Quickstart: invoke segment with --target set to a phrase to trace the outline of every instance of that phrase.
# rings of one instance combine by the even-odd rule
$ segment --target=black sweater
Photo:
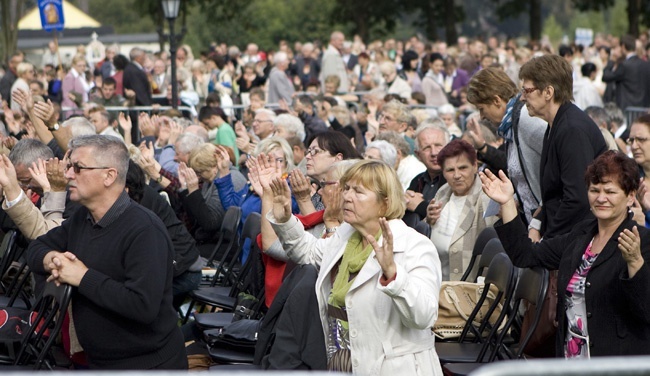
[[[73,318],[78,338],[92,368],[133,369],[143,369],[154,368],[178,356],[179,352],[184,352],[183,338],[176,323],[177,317],[172,306],[172,273],[173,247],[164,225],[156,215],[127,198],[123,214],[103,227],[92,224],[88,209],[82,207],[60,226],[33,241],[26,252],[30,268],[38,273],[44,273],[43,260],[46,254],[52,250],[70,251],[89,268],[78,287],[73,290],[72,305]],[[104,217],[114,215],[120,201],[124,204],[125,192]]]

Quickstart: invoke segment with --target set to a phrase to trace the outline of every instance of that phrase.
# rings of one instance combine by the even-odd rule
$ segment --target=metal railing
[[[580,376],[584,375],[595,376],[615,375],[618,376],[650,375],[650,356],[626,356],[624,357],[599,357],[588,360],[567,360],[562,358],[524,361],[519,360],[507,361],[498,361],[481,367],[470,374],[472,376],[516,376],[525,375],[529,376],[546,375]]]

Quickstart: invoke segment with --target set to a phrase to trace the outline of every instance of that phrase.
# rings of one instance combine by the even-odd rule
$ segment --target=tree
[[[650,17],[648,17],[648,12],[650,9],[650,1],[646,0],[627,0],[627,12],[628,28],[627,33],[636,37],[640,36],[639,35],[640,24],[642,23],[647,26],[650,25]],[[614,6],[615,4],[615,0],[572,0],[572,3],[581,11],[593,10],[598,11],[603,11]]]
[[[354,1],[346,0],[336,0],[334,8],[331,15],[331,23],[351,23],[353,32],[361,36],[362,39],[369,40],[370,34],[371,26],[375,24],[381,24],[385,27],[384,32],[389,33],[394,30],[397,18],[401,13],[397,10],[401,9],[399,0],[358,0]]]
[[[499,0],[494,0],[498,5],[497,10],[497,14],[501,20],[518,17],[522,12],[528,12],[530,29],[530,38],[533,40],[540,40],[542,29],[542,4],[541,0],[528,0],[524,1],[518,0],[507,0],[503,1]]]
[[[15,52],[17,48],[18,22],[25,12],[25,0],[0,0],[0,16],[1,40],[3,48],[2,55],[2,62],[6,62],[11,55]]]

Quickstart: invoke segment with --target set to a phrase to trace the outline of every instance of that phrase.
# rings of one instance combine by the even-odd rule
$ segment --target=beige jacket
[[[449,248],[449,274],[450,280],[460,280],[466,269],[471,258],[474,244],[478,235],[484,228],[492,226],[498,219],[495,215],[487,218],[483,218],[484,213],[490,200],[482,190],[480,180],[477,176],[465,202],[465,204],[461,212],[461,217],[453,234]],[[435,198],[436,202],[449,202],[452,192],[449,185],[445,184],[437,192]],[[470,280],[475,275],[476,271],[475,269],[470,276]]]
[[[17,226],[20,232],[30,241],[46,233],[53,228],[58,227],[63,221],[63,212],[65,207],[66,192],[46,192],[42,198],[40,211],[24,193],[18,203],[8,208],[6,199],[2,204],[2,208]]]

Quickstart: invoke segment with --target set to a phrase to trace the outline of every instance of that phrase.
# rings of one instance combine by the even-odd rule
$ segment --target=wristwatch
[[[48,127],[48,131],[49,130],[53,132],[59,130],[60,126],[58,123],[56,123],[50,127]]]
[[[336,232],[338,227],[334,227],[332,228],[326,228],[325,231],[327,234],[335,233]]]

